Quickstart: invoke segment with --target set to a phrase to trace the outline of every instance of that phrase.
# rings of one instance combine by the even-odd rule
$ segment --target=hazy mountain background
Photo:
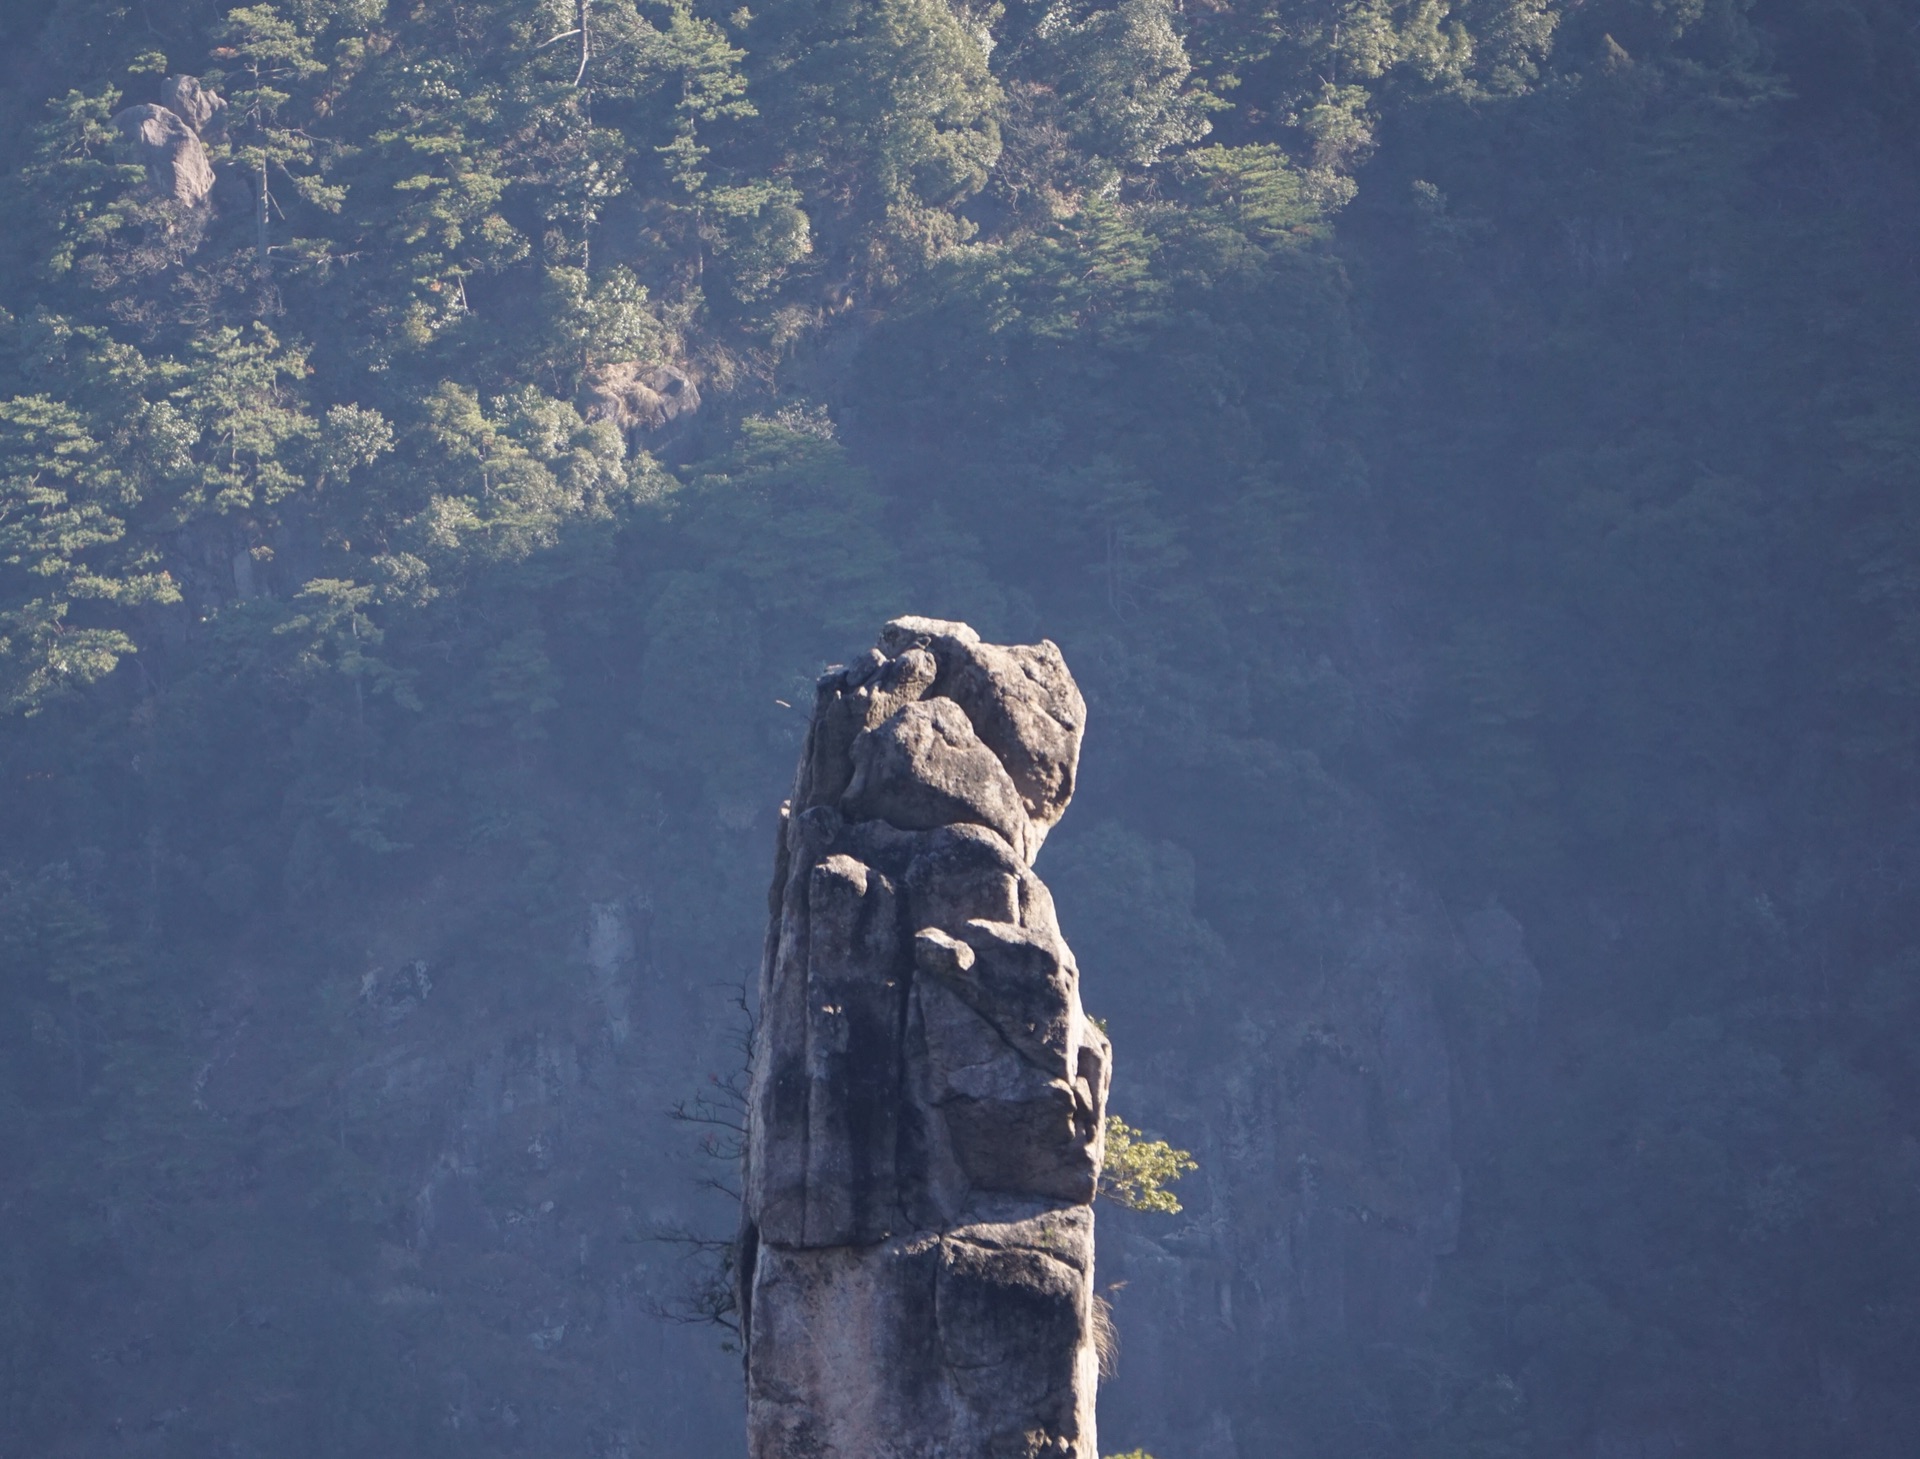
[[[717,1457],[741,1452],[737,1363],[712,1329],[666,1323],[702,1270],[659,1232],[730,1233],[696,1129],[665,1114],[738,1071],[736,989],[757,959],[774,828],[815,676],[900,611],[968,619],[991,638],[1057,640],[1092,706],[1081,796],[1041,862],[1117,1051],[1116,1110],[1198,1156],[1182,1215],[1101,1217],[1123,1353],[1102,1398],[1103,1447],[1181,1459],[1644,1459],[1910,1455],[1920,1440],[1920,745],[1920,19],[1909,0],[1009,0],[728,0],[292,0],[277,6],[7,0],[0,32],[0,1455]],[[189,119],[126,110],[182,98],[187,75],[227,104]]]

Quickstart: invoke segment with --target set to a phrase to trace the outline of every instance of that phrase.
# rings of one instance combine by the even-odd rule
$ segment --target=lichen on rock
[[[1072,794],[1086,707],[1055,645],[989,646],[964,624],[904,617],[887,623],[873,652],[823,677],[778,847],[756,1033],[739,1269],[752,1459],[1094,1459],[1096,1378],[1092,1205],[1102,1156],[1111,1047],[1080,1007],[1077,969],[1031,861]]]

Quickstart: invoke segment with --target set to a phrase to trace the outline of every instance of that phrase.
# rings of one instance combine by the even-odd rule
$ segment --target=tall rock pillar
[[[875,651],[822,679],[776,858],[755,1042],[739,1270],[751,1459],[1096,1459],[1092,1201],[1102,1156],[1110,1044],[1081,1010],[1077,969],[1031,861],[1072,794],[1086,707],[1055,645],[989,646],[964,624],[903,617],[886,625]]]

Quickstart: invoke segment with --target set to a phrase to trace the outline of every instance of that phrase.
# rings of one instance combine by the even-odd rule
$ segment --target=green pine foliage
[[[1105,1130],[1105,1152],[1098,1194],[1126,1209],[1164,1215],[1178,1215],[1184,1208],[1170,1186],[1199,1167],[1188,1151],[1173,1148],[1167,1141],[1150,1139],[1117,1116],[1108,1115]]]

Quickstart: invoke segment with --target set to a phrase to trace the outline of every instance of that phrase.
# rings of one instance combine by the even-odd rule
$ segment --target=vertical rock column
[[[1072,794],[1086,707],[1055,645],[989,646],[964,624],[904,617],[886,625],[875,651],[822,679],[776,858],[769,933],[760,981],[739,1271],[752,1459],[1096,1459],[1092,1207],[1101,1152],[1111,1048],[1080,1008],[1077,969],[1031,861]]]

